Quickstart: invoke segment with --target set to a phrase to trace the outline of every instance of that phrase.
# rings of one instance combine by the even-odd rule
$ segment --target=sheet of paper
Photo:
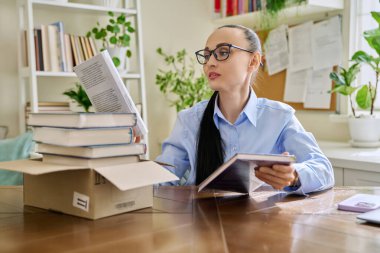
[[[265,51],[265,56],[268,70],[268,74],[271,75],[275,74],[284,70],[288,67],[289,60],[287,39],[286,35],[288,27],[286,25],[282,25],[277,28],[271,31],[270,32],[266,41],[264,45]]]
[[[316,70],[312,71],[312,77],[311,82],[308,83],[306,90],[306,94],[304,104],[304,108],[311,108],[326,109],[330,108],[331,95],[328,91],[332,88],[332,83],[329,77],[329,74],[332,70],[331,66],[330,68],[324,68],[326,69]]]
[[[304,102],[306,90],[306,86],[307,87],[309,82],[311,82],[312,74],[312,70],[310,67],[309,69],[297,71],[298,72],[293,72],[287,71],[286,75],[285,88],[284,96],[283,100],[287,102]]]
[[[288,37],[289,35],[289,62],[288,71],[295,72],[297,71],[311,68],[313,66],[312,53],[312,47],[311,42],[312,38],[311,33],[313,25],[311,21],[306,23],[296,26],[289,28]]]
[[[313,69],[316,70],[323,69],[337,65],[341,64],[342,52],[342,40],[341,35],[340,18],[337,16],[327,20],[317,23],[313,24],[312,35],[312,39]]]

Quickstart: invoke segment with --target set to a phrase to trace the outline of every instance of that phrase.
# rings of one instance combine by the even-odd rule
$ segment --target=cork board
[[[329,109],[325,109],[305,108],[303,107],[303,103],[295,103],[287,102],[283,101],[284,92],[285,90],[285,86],[286,70],[271,76],[268,75],[268,72],[264,71],[264,67],[260,67],[260,69],[255,80],[253,89],[258,97],[262,97],[274,100],[283,102],[293,107],[294,109],[299,110],[327,111],[335,111],[336,107],[336,95],[334,92],[331,96],[331,100]],[[257,33],[260,38],[262,45],[268,35],[269,31],[261,31]],[[331,80],[331,87],[333,87],[333,83]],[[264,57],[264,64],[265,62],[265,55]]]

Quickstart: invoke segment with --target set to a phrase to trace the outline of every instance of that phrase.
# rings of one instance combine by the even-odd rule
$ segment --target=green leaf
[[[114,25],[113,28],[113,33],[119,33],[120,31],[120,27],[118,25]]]
[[[368,109],[371,105],[371,96],[368,85],[363,85],[358,91],[356,95],[356,101],[359,107],[363,109]]]
[[[131,50],[128,49],[126,52],[126,55],[129,59],[132,55],[132,54]]]
[[[358,63],[364,63],[371,64],[372,60],[373,62],[373,57],[367,54],[366,52],[362,51],[359,51],[355,52],[351,59],[352,61],[356,61]]]
[[[109,10],[108,15],[112,17],[114,16],[114,13],[111,11],[110,12]]]
[[[126,19],[125,15],[123,14],[118,17],[117,18],[117,23],[120,24],[124,24]]]
[[[364,32],[364,37],[367,41],[370,47],[374,49],[377,53],[379,56],[380,54],[380,30],[378,27],[377,29],[369,30]]]
[[[111,36],[109,40],[111,44],[116,44],[117,42],[117,38],[114,36],[112,36],[112,38]]]
[[[127,30],[130,34],[131,33],[135,32],[135,29],[133,27],[129,26],[128,26]]]
[[[115,24],[115,20],[114,19],[110,19],[109,22],[111,24]]]
[[[380,28],[380,12],[371,12],[371,14],[373,18],[374,20],[375,18],[375,20],[379,25]]]
[[[345,81],[343,76],[335,72],[331,72],[330,75],[330,79],[332,79],[333,80],[335,84],[340,85],[345,85]]]
[[[87,32],[86,36],[87,38],[91,37],[91,31]]]
[[[118,67],[120,64],[121,63],[119,58],[117,57],[112,57],[112,60],[115,66]]]

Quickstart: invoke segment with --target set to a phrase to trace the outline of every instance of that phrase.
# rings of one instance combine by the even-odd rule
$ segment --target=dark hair
[[[223,142],[221,138],[220,133],[214,122],[214,108],[218,92],[216,90],[211,97],[202,116],[198,133],[196,164],[196,184],[199,184],[211,174],[221,165],[223,164],[225,155]],[[243,29],[246,40],[250,43],[249,50],[254,51],[259,51],[261,54],[261,48],[260,41],[256,33],[252,30],[246,27],[239,25],[225,25],[218,28],[218,29],[225,28]]]

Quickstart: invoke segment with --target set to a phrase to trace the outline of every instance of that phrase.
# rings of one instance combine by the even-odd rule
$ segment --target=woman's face
[[[211,89],[222,92],[242,89],[250,83],[250,78],[253,72],[252,61],[255,61],[255,54],[231,47],[229,57],[223,61],[217,61],[214,55],[211,55],[207,63],[202,67],[208,79]],[[246,39],[243,30],[235,28],[221,28],[212,33],[208,39],[205,48],[210,51],[215,49],[219,44],[227,43],[249,50],[249,43]]]

